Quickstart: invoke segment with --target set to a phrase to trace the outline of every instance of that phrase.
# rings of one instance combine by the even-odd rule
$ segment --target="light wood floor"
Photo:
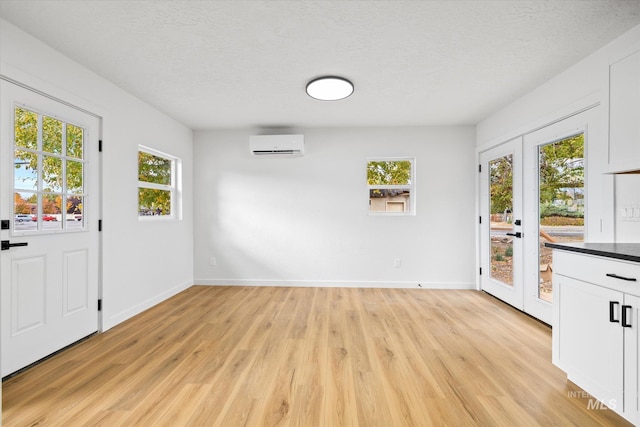
[[[587,426],[626,425],[624,420],[608,410],[587,409],[588,400],[551,362],[551,329],[485,294],[476,291],[194,286],[173,298],[10,379],[3,383],[3,424],[7,426],[48,425],[57,426],[181,426],[439,426]]]

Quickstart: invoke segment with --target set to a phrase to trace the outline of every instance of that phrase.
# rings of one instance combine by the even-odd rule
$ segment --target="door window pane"
[[[82,159],[83,157],[83,140],[84,135],[83,132],[83,128],[68,124],[66,126],[66,155],[71,158]]]
[[[513,237],[506,234],[514,232],[513,222],[513,155],[508,155],[489,162],[490,180],[490,257],[490,277],[512,287],[513,285]]]
[[[82,194],[83,184],[83,163],[76,161],[68,160],[66,164],[67,164],[66,173],[66,185],[68,193],[78,194]]]
[[[38,186],[38,176],[37,171],[38,167],[37,163],[38,157],[36,153],[20,150],[15,150],[14,157],[14,188],[18,189],[37,190]]]
[[[43,151],[55,154],[62,154],[62,122],[58,120],[45,116],[43,118]]]
[[[66,223],[65,225],[67,229],[75,229],[84,227],[84,218],[83,211],[84,197],[78,196],[67,196],[66,203]]]
[[[584,242],[584,133],[563,140],[541,146],[538,153],[539,163],[539,214],[540,218],[539,229],[539,273],[538,298],[549,302],[553,301],[552,277],[553,273],[553,250],[544,246],[545,242]]]
[[[14,207],[15,231],[39,231],[83,229],[85,224],[82,212],[82,203],[85,194],[84,181],[86,163],[83,157],[84,139],[84,130],[77,126],[68,124],[46,115],[17,106],[15,110],[14,145]],[[42,145],[38,144],[39,134],[42,139]]]
[[[42,213],[41,217],[43,230],[62,229],[62,194],[44,194],[42,204]]]
[[[62,192],[62,159],[57,157],[48,156],[44,155],[43,158],[43,187],[44,191],[55,192]]]
[[[38,114],[34,112],[21,108],[15,108],[15,146],[18,147],[36,150],[38,149]]]
[[[37,229],[37,224],[34,220],[37,211],[38,201],[38,195],[34,192],[14,192],[14,204],[13,208],[14,212],[14,230],[33,230]]]

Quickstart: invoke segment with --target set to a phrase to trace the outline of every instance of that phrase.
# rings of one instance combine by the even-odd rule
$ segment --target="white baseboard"
[[[461,282],[438,282],[404,281],[398,282],[376,281],[360,281],[306,280],[238,279],[195,279],[193,284],[197,285],[220,286],[269,286],[292,287],[334,287],[357,288],[390,288],[407,289],[411,288],[432,289],[477,289],[476,284],[471,282],[467,283]]]
[[[183,283],[145,301],[121,312],[110,316],[105,316],[105,312],[108,312],[108,300],[103,302],[103,321],[101,331],[103,332],[131,318],[181,292],[191,287],[194,283],[190,281]]]

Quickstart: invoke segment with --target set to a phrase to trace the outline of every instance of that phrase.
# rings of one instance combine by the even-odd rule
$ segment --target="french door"
[[[525,259],[524,284],[525,282],[524,308],[527,313],[549,324],[552,322],[553,286],[553,251],[545,247],[545,243],[584,242],[587,237],[587,189],[592,192],[599,184],[594,180],[588,181],[587,153],[589,146],[588,141],[597,139],[597,132],[593,131],[596,125],[596,107],[526,135],[523,140],[524,148],[523,182],[525,195],[523,220],[529,236],[524,241]],[[595,206],[590,206],[592,212],[596,211]]]
[[[596,119],[596,108],[580,113],[481,153],[481,203],[481,289],[548,324],[552,324],[553,285],[553,251],[544,245],[548,242],[580,242],[586,240],[587,208],[587,151],[589,139],[597,138],[597,132],[592,132]]]
[[[98,330],[98,265],[99,259],[98,214],[99,204],[98,119],[47,97],[2,80],[0,84],[1,97],[0,102],[0,206],[2,249],[0,253],[1,365],[2,377],[12,373]]]
[[[481,203],[481,288],[486,291],[520,310],[524,309],[523,267],[522,191],[522,138],[517,138],[480,154],[481,170],[481,187],[480,191]]]

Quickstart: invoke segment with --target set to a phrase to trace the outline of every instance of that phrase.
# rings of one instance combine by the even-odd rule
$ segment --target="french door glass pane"
[[[538,154],[539,162],[539,214],[540,219],[539,228],[539,274],[538,297],[543,300],[553,302],[552,280],[553,268],[552,250],[543,246],[547,242],[580,242],[584,240],[584,134],[579,134],[553,143],[540,146]]]
[[[490,180],[490,246],[491,266],[490,277],[507,285],[513,286],[513,237],[506,234],[513,231],[513,155],[509,154],[489,162]]]

